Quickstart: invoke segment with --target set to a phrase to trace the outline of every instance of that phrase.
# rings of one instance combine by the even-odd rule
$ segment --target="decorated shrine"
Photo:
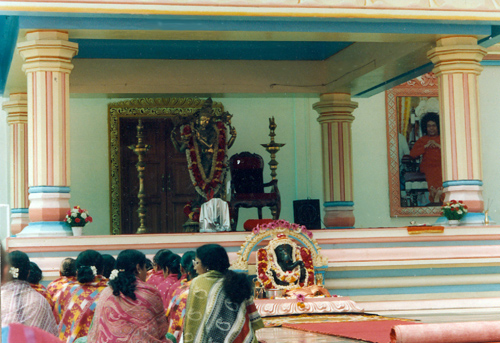
[[[262,317],[303,313],[363,312],[350,298],[330,294],[324,287],[324,280],[325,272],[328,267],[328,259],[321,254],[321,249],[310,231],[305,226],[282,220],[276,220],[265,224],[257,225],[247,237],[240,250],[237,254],[237,258],[232,265],[233,269],[244,272],[249,273],[248,261],[253,257],[252,252],[256,250],[256,262],[257,268],[255,282],[256,297],[255,303]],[[267,245],[261,248],[257,247],[269,239]]]

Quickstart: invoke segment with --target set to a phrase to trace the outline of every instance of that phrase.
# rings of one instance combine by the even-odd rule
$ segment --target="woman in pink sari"
[[[158,289],[162,298],[164,305],[165,311],[170,303],[166,302],[168,292],[173,285],[180,279],[181,274],[180,269],[180,265],[181,257],[177,254],[172,253],[167,256],[160,255],[159,260],[159,266],[163,271],[165,278],[163,282],[158,285]]]
[[[162,301],[159,293],[156,288],[146,283],[146,258],[142,252],[130,249],[122,251],[117,258],[115,267],[110,276],[109,286],[102,293],[96,309],[96,315],[88,336],[88,342],[97,343],[112,343],[125,342],[129,343],[158,342],[172,342],[166,338],[168,328]]]
[[[165,253],[168,254],[172,254],[171,250],[165,249],[159,249],[153,258],[153,272],[147,276],[146,281],[147,283],[156,287],[157,288],[164,280],[164,275],[163,271],[159,265],[158,262],[159,256]]]

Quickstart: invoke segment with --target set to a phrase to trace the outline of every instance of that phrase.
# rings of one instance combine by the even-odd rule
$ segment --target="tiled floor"
[[[257,331],[258,340],[268,343],[346,343],[367,342],[337,337],[311,333],[303,331],[277,327],[279,328],[265,328]],[[480,313],[430,313],[414,315],[400,315],[396,316],[386,313],[380,315],[411,319],[425,323],[461,322],[474,321],[500,321],[500,308],[498,312]]]

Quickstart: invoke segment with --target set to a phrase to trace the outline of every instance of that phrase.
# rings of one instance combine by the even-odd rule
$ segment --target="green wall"
[[[235,144],[229,151],[229,155],[242,151],[259,152],[269,163],[269,155],[260,144],[269,142],[268,118],[274,116],[277,124],[276,142],[286,144],[277,155],[278,167],[277,171],[282,201],[282,218],[293,222],[293,200],[312,198],[323,202],[320,127],[317,121],[318,115],[311,106],[320,99],[307,95],[264,96],[260,95],[233,95],[213,98],[223,103],[226,110],[234,115],[233,122],[238,134]],[[108,234],[110,226],[109,209],[109,167],[107,121],[107,104],[124,99],[108,99],[101,97],[71,98],[70,103],[71,127],[71,205],[79,205],[88,209],[95,221],[85,228],[87,234]],[[388,180],[385,105],[385,95],[382,93],[367,99],[354,99],[360,106],[354,111],[355,119],[352,126],[354,162],[353,166],[356,227],[389,227],[406,226],[412,219],[422,223],[433,223],[435,218],[429,217],[413,218],[409,217],[391,218],[389,214],[389,185]],[[482,127],[484,196],[486,206],[490,202],[490,216],[498,220],[500,185],[498,177],[500,139],[498,133],[500,125],[498,88],[494,86],[500,78],[500,68],[488,66],[480,76],[481,123]],[[8,185],[6,166],[8,149],[3,138],[0,151],[0,203],[7,203]],[[241,209],[239,225],[241,230],[244,220],[257,217],[257,209]],[[2,111],[0,119],[0,133],[7,132],[6,114]],[[266,164],[265,181],[270,181],[270,171]],[[264,209],[264,217],[270,217],[270,212]]]

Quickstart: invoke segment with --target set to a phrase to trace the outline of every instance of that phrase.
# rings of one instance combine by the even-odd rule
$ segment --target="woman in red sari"
[[[163,271],[165,280],[157,286],[164,305],[165,311],[170,303],[166,302],[168,292],[173,285],[179,280],[181,275],[180,270],[180,265],[181,257],[177,254],[172,253],[167,256],[160,255],[159,260],[159,266]]]
[[[47,291],[51,297],[52,304],[55,304],[59,298],[61,294],[61,290],[68,284],[72,284],[77,282],[76,275],[76,268],[75,266],[76,260],[72,258],[65,258],[61,264],[59,273],[60,277],[51,282],[47,287]],[[59,315],[57,309],[54,314],[57,320],[59,319]]]
[[[183,284],[184,284],[188,277],[188,271],[192,269],[194,276],[191,277],[191,279],[196,276],[196,272],[194,270],[192,265],[192,261],[195,257],[195,251],[187,251],[182,255],[181,259],[180,268],[181,278],[172,285],[167,292],[165,297],[162,296],[166,310],[167,311],[170,305],[171,299],[172,301],[173,293]],[[167,312],[167,317],[169,316]]]
[[[170,288],[171,291],[166,314],[168,322],[168,332],[174,336],[179,343],[182,336],[182,331],[187,298],[189,293],[189,289],[192,279],[198,275],[194,269],[193,261],[196,256],[195,251],[189,251],[184,253],[181,259],[181,268],[185,277],[180,280],[184,280],[177,286],[177,283]]]
[[[73,284],[69,284],[62,292],[54,307],[59,310],[60,315],[59,330],[59,338],[67,343],[71,343],[75,340],[80,337],[86,336],[93,318],[96,305],[102,290],[106,289],[107,281],[96,271],[102,271],[103,263],[102,255],[98,252],[94,250],[86,250],[79,254],[76,261],[77,278],[78,282]]]
[[[88,336],[88,342],[97,343],[114,343],[120,342],[135,343],[172,342],[165,337],[167,333],[167,323],[161,298],[158,291],[152,286],[145,282],[147,272],[145,255],[138,250],[123,250],[118,256],[115,265],[116,269],[111,272],[109,286],[102,293],[96,309],[96,314],[94,322]]]

